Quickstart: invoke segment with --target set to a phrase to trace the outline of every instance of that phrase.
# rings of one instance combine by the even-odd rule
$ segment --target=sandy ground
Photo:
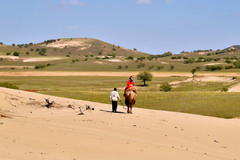
[[[237,84],[232,86],[228,89],[228,92],[240,92],[240,83]]]
[[[224,64],[226,63],[207,63],[209,64],[204,64],[205,66],[210,65],[215,65]]]
[[[231,83],[237,80],[230,78],[232,77],[222,77],[212,76],[208,76],[206,77],[194,77],[194,80],[193,78],[189,78],[185,80],[179,81],[173,81],[168,84],[170,84],[174,86],[175,87],[176,87],[180,84],[186,82],[196,81],[201,82],[226,82]]]
[[[41,58],[25,58],[24,57],[23,62],[39,62],[52,61],[64,59],[66,58],[58,57],[43,57],[45,58],[39,57]]]
[[[118,77],[121,76],[126,76],[128,77],[130,75],[135,76],[140,72],[76,72],[52,71],[54,72],[48,71],[37,71],[31,72],[25,71],[27,72],[0,72],[0,76],[109,76],[109,75]],[[187,72],[150,72],[152,73],[154,77],[192,77],[192,74]],[[201,76],[217,76],[240,77],[240,74],[238,73],[230,73],[218,72],[212,73],[214,72],[211,72],[207,73],[198,73],[194,75]]]
[[[224,119],[180,113],[168,112],[133,108],[134,114],[126,114],[123,108],[119,106],[119,113],[112,113],[110,105],[50,96],[34,93],[3,88],[0,88],[0,115],[6,115],[13,118],[0,118],[0,159],[7,160],[77,160],[87,159],[92,160],[96,159],[111,160],[115,159],[122,160],[134,159],[143,160],[149,159],[184,160],[240,160],[240,140],[238,137],[240,134],[240,119]],[[56,106],[49,109],[43,106],[45,103],[44,98],[49,98],[56,102]],[[85,106],[86,103],[96,110],[87,111],[83,110],[85,114],[80,116],[78,106]],[[76,109],[65,107],[70,104]]]

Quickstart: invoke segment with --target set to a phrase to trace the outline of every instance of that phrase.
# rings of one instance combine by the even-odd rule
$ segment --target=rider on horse
[[[136,85],[135,84],[133,80],[133,78],[134,77],[130,76],[128,81],[127,82],[127,87],[125,88],[125,92],[126,91],[132,87]]]

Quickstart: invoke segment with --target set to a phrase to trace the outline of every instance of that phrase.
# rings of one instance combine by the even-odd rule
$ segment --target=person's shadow
[[[125,112],[118,111],[114,112],[106,110],[104,110],[100,109],[100,111],[104,112],[113,113],[126,114],[128,113]]]

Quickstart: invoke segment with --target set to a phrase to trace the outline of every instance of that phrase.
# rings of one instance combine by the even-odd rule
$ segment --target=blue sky
[[[168,51],[171,51],[176,54],[182,51],[189,51],[201,49],[222,49],[235,44],[240,44],[240,0],[6,0],[0,0],[0,12],[1,16],[0,25],[0,42],[6,44],[19,43],[37,43],[49,39],[82,37],[95,38],[117,45],[132,49],[136,48],[141,51],[153,54],[161,54]]]

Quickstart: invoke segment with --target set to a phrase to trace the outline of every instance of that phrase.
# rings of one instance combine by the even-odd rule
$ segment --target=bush
[[[38,64],[40,65],[36,65],[35,68],[36,69],[42,69],[46,67],[46,65],[44,64]]]
[[[106,55],[113,57],[111,58],[114,58],[116,57],[116,54],[114,53],[110,53]]]
[[[171,65],[170,68],[170,70],[173,70],[175,68],[174,65]]]
[[[6,55],[11,55],[11,53],[9,52],[7,52]]]
[[[13,55],[15,56],[19,56],[21,54],[18,52],[14,52]]]
[[[1,82],[0,85],[0,87],[10,88],[15,89],[19,89],[19,87],[11,83],[7,82]]]
[[[232,69],[234,67],[231,65],[227,65],[226,64],[225,69]]]
[[[135,58],[133,56],[129,56],[125,59],[128,60],[133,60]]]
[[[123,68],[128,69],[128,65],[124,65],[126,66]]]
[[[227,92],[228,90],[228,88],[227,87],[223,87],[221,90],[221,92]]]
[[[236,68],[240,68],[240,60],[239,60],[235,62],[234,61],[234,65]]]
[[[230,59],[226,59],[225,62],[229,64],[232,62]]]
[[[146,58],[144,57],[141,57],[137,58],[137,60],[142,61]]]
[[[156,66],[153,65],[149,66],[148,70],[149,69],[150,70],[154,68]]]
[[[72,63],[78,62],[80,60],[78,59],[72,59]]]
[[[193,58],[189,59],[184,60],[184,64],[188,64],[191,63],[191,64],[195,62],[195,59]]]
[[[219,71],[223,69],[223,67],[219,65],[207,65],[206,68],[206,70],[211,71],[219,70]]]
[[[143,63],[139,63],[137,66],[137,68],[145,67],[145,64]]]
[[[157,65],[156,70],[160,70],[164,68],[164,66],[158,66]]]
[[[171,86],[168,82],[163,83],[160,87],[160,91],[166,92],[171,91],[172,87]]]
[[[120,64],[117,69],[122,69],[122,66]]]

